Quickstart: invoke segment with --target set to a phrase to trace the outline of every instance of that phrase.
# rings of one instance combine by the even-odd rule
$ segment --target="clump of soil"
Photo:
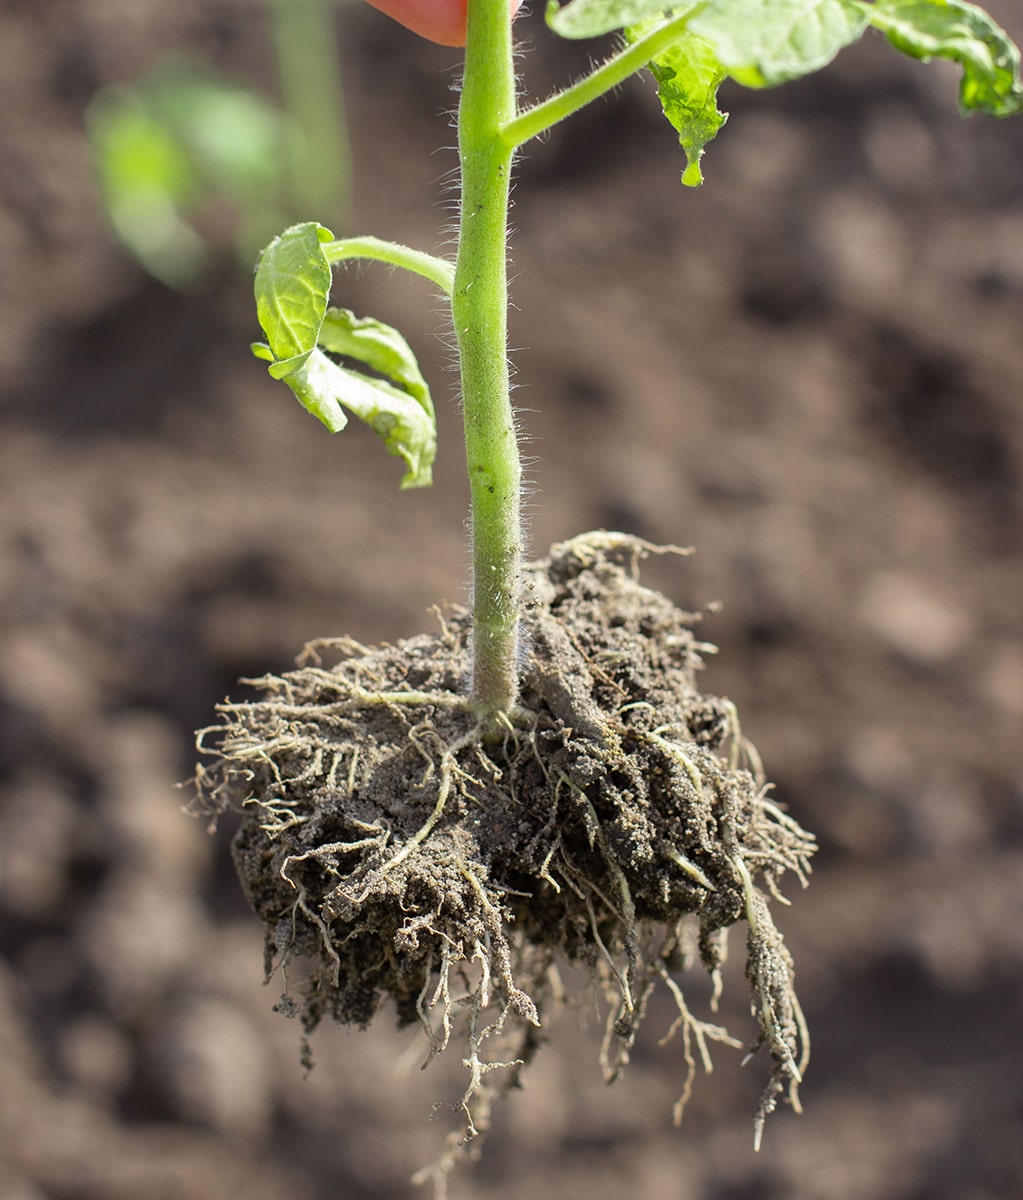
[[[699,692],[695,681],[705,647],[693,634],[697,619],[637,582],[637,563],[656,548],[626,535],[600,533],[565,542],[528,570],[521,705],[498,738],[484,734],[467,704],[469,616],[459,609],[443,616],[440,632],[369,650],[345,639],[308,646],[295,672],[253,681],[260,697],[221,706],[222,724],[202,732],[198,743],[213,760],[198,773],[205,804],[218,810],[242,802],[245,815],[234,844],[235,862],[248,898],[265,926],[267,970],[303,977],[279,1004],[311,1030],[327,1015],[345,1025],[366,1026],[389,997],[401,1024],[422,1023],[431,1057],[459,1036],[470,1076],[461,1104],[465,1127],[451,1142],[437,1179],[487,1123],[494,1090],[512,1084],[537,1048],[544,1007],[561,998],[556,972],[559,959],[587,966],[607,997],[608,1020],[600,1057],[609,1080],[625,1065],[652,988],[662,980],[674,996],[689,1069],[682,1104],[708,1040],[733,1041],[723,1029],[693,1016],[673,975],[698,959],[719,985],[728,927],[747,922],[747,979],[760,1033],[751,1051],[765,1045],[774,1061],[756,1118],[758,1131],[782,1094],[792,1102],[809,1053],[789,957],[767,905],[786,870],[805,883],[814,842],[769,796],[756,753],[742,737],[731,703]]]

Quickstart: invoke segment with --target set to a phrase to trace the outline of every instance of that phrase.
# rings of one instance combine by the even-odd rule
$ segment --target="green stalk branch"
[[[289,137],[289,185],[291,201],[296,210],[316,211],[329,220],[347,224],[349,218],[351,168],[340,69],[337,59],[333,12],[323,0],[270,0],[283,106],[297,125]]]
[[[488,721],[512,708],[517,696],[517,652],[522,548],[520,506],[521,467],[510,397],[507,352],[507,315],[508,301],[506,247],[510,172],[514,147],[500,134],[515,112],[515,84],[508,0],[469,0],[465,71],[459,108],[458,134],[462,184],[462,205],[452,313],[459,348],[467,467],[471,498],[473,563],[473,658],[472,703],[481,719]]]
[[[618,86],[679,39],[696,10],[690,10],[685,15],[669,20],[613,56],[592,72],[547,100],[523,111],[501,127],[500,134],[506,144],[514,150]]]
[[[424,277],[432,282],[450,297],[454,289],[455,267],[450,261],[397,243],[386,241],[370,236],[364,236],[336,240],[323,244],[323,252],[331,264],[352,259],[363,259],[383,262],[409,271]]]

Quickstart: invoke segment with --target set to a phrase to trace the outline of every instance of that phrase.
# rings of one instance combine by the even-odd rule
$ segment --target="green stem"
[[[283,106],[297,127],[289,139],[289,199],[295,212],[308,211],[320,213],[326,221],[345,226],[349,220],[351,171],[341,83],[332,13],[324,0],[270,0]]]
[[[669,20],[613,56],[591,73],[547,100],[524,111],[505,123],[500,130],[501,137],[509,147],[517,148],[619,85],[640,70],[658,54],[677,41],[686,28],[695,11],[691,10],[683,16]]]
[[[515,113],[515,79],[512,56],[511,20],[507,0],[469,0],[465,67],[458,122],[461,175],[461,217],[452,310],[454,328],[459,347],[467,466],[471,493],[473,576],[473,658],[472,703],[481,719],[489,721],[512,708],[517,696],[517,646],[521,586],[520,461],[510,396],[507,351],[507,216],[513,147],[500,134]]]
[[[323,252],[331,264],[351,259],[364,259],[384,262],[405,269],[428,279],[450,297],[454,288],[454,265],[446,259],[396,243],[382,240],[371,236],[364,236],[336,240],[323,245]]]

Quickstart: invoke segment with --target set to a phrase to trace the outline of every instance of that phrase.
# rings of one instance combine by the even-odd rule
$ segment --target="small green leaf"
[[[290,387],[303,406],[334,432],[344,427],[346,421],[342,405],[370,426],[384,441],[389,453],[403,458],[408,466],[400,486],[404,489],[431,485],[432,467],[436,451],[436,437],[434,421],[415,397],[381,380],[367,377],[337,364],[318,349],[292,360],[291,369],[278,375]]]
[[[670,11],[676,16],[682,16],[688,10],[696,7],[695,0],[673,4],[667,0],[574,0],[561,7],[556,0],[549,0],[545,15],[548,26],[560,36],[571,39],[580,39],[599,36],[615,30],[637,25],[653,17],[658,17]]]
[[[337,433],[345,428],[348,421],[341,405],[332,370],[336,366],[320,352],[314,350],[287,360],[276,362],[268,369],[271,376],[287,384],[304,408],[324,424],[331,433]]]
[[[252,344],[254,356],[269,363],[269,374],[289,386],[301,404],[333,433],[347,426],[346,407],[382,437],[389,452],[404,459],[408,468],[400,486],[407,488],[429,485],[436,448],[435,416],[430,394],[411,349],[400,333],[379,321],[358,318],[348,310],[327,307],[333,274],[323,247],[333,235],[316,221],[289,227],[264,249],[257,267],[255,285],[258,317],[268,342]],[[333,362],[324,351],[345,355],[387,378],[370,377]]]
[[[814,72],[831,62],[841,49],[859,38],[868,23],[861,0],[711,0],[693,15],[689,28],[710,42],[719,60],[730,76],[748,88],[772,86]]]
[[[347,309],[329,308],[318,341],[326,350],[358,361],[394,382],[404,391],[414,397],[432,420],[434,411],[429,389],[408,342],[396,329],[372,318],[360,318]]]
[[[889,42],[899,51],[925,62],[935,58],[949,59],[963,67],[959,99],[963,111],[980,111],[999,118],[1023,112],[1023,85],[1020,78],[1020,51],[1007,35],[984,10],[963,0],[875,0],[867,9],[869,22],[884,33]]]
[[[687,186],[698,186],[703,180],[700,162],[706,144],[714,138],[727,119],[727,115],[717,108],[717,91],[727,75],[709,42],[688,31],[681,39],[649,63],[649,68],[658,84],[658,94],[666,117],[679,134],[679,140],[688,160],[681,181]],[[648,30],[649,24],[626,30],[626,38],[632,42]]]
[[[314,349],[325,317],[332,280],[331,268],[321,244],[332,239],[332,233],[316,222],[307,222],[289,228],[273,240],[260,255],[255,278],[255,293],[258,319],[276,360],[288,360]]]

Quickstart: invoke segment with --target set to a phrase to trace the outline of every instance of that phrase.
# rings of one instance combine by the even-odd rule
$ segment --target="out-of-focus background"
[[[452,1197],[707,1200],[1012,1200],[1023,1178],[1023,552],[1023,124],[957,116],[954,70],[908,63],[871,37],[817,78],[761,95],[724,89],[730,121],[706,156],[702,190],[680,187],[681,157],[647,80],[635,81],[531,147],[518,172],[513,246],[517,385],[535,490],[529,506],[533,550],[599,525],[696,547],[694,557],[648,575],[686,607],[723,606],[702,628],[720,647],[705,686],[734,699],[782,800],[822,841],[811,890],[780,915],[816,1044],[801,1117],[782,1111],[753,1155],[750,1116],[767,1068],[724,1049],[677,1131],[670,1114],[684,1072],[663,999],[623,1081],[605,1090],[596,1064],[600,1023],[588,1012],[561,1015],[522,1090],[502,1108],[482,1164],[453,1180]],[[458,410],[441,312],[427,284],[376,268],[348,271],[334,287],[339,302],[398,324],[416,347],[439,402],[441,450],[432,492],[398,493],[400,468],[362,427],[332,439],[251,359],[250,270],[235,264],[226,211],[205,212],[213,269],[188,295],[156,282],[114,242],[102,213],[85,135],[85,112],[100,88],[135,82],[172,54],[273,97],[276,77],[268,7],[257,0],[6,0],[0,11],[0,942],[0,1200],[397,1200],[440,1145],[451,1118],[431,1102],[458,1094],[458,1063],[420,1073],[416,1038],[394,1032],[386,1011],[369,1034],[321,1029],[311,1076],[300,1065],[298,1028],[270,1011],[281,985],[262,986],[260,933],[232,877],[227,820],[216,838],[181,811],[194,731],[241,676],[285,669],[306,640],[327,634],[388,641],[433,627],[430,605],[464,599],[468,569]],[[448,235],[457,53],[430,46],[356,3],[335,12],[354,167],[350,210],[305,213],[335,227],[437,249]],[[541,95],[582,67],[594,47],[560,44],[534,13],[519,20],[527,81]],[[749,1037],[738,937],[727,1021]],[[1018,40],[1023,16],[1016,0],[989,5]]]

